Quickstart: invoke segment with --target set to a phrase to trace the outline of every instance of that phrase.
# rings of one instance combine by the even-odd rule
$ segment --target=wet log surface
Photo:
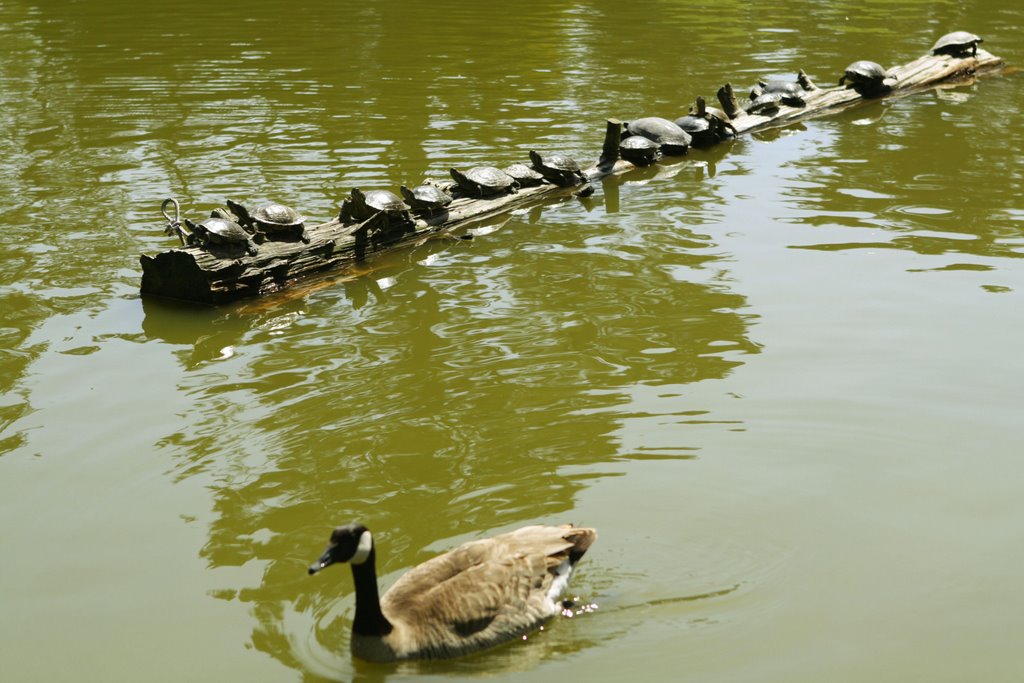
[[[203,304],[216,305],[281,291],[296,285],[314,274],[350,265],[376,254],[438,235],[454,233],[469,226],[542,201],[572,196],[574,189],[548,184],[521,189],[516,193],[489,198],[457,197],[442,213],[392,227],[375,217],[356,225],[344,225],[337,219],[320,225],[308,226],[309,244],[298,240],[268,240],[259,245],[258,254],[249,256],[243,247],[211,245],[207,247],[183,246],[151,256],[142,255],[141,295],[169,298]],[[979,48],[975,56],[959,57],[927,55],[887,72],[896,79],[891,90],[882,95],[866,98],[850,87],[820,87],[805,93],[806,107],[782,106],[771,115],[740,114],[730,121],[740,136],[836,113],[878,100],[907,96],[942,85],[956,85],[971,81],[975,76],[1000,70],[1003,60]],[[620,123],[610,118],[599,162],[584,171],[591,181],[636,169],[634,165],[616,157]]]

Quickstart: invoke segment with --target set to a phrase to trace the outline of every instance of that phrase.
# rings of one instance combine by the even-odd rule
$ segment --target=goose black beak
[[[308,570],[308,574],[311,575],[315,574],[324,568],[334,563],[334,561],[331,556],[330,548],[328,548],[318,560],[309,566]]]

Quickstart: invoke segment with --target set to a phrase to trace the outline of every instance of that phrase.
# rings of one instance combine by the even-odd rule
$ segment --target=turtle
[[[450,173],[460,189],[473,196],[482,197],[518,191],[518,184],[514,178],[500,169],[490,166],[477,166],[470,169],[464,173],[454,168],[450,169]]]
[[[844,74],[839,81],[840,86],[845,85],[854,89],[863,96],[883,94],[891,88],[888,77],[884,68],[877,63],[866,60],[859,60],[846,67]]]
[[[641,135],[659,144],[662,152],[668,155],[681,155],[686,154],[692,141],[691,136],[673,122],[659,117],[644,117],[624,124],[628,135]]]
[[[712,125],[708,118],[698,116],[692,113],[676,119],[674,123],[688,133],[691,137],[693,146],[697,147],[713,145],[719,141],[716,129]]]
[[[721,109],[713,107],[709,107],[705,105],[703,116],[710,123],[715,135],[719,141],[734,138],[738,135],[738,131],[731,123],[727,114]],[[694,114],[699,117],[701,116],[700,106]]]
[[[799,83],[779,80],[773,80],[769,81],[760,81],[751,89],[750,96],[750,100],[755,100],[762,95],[766,93],[774,93],[779,94],[783,104],[794,107],[806,107],[806,102],[803,96],[805,91]]]
[[[931,50],[933,55],[938,55],[943,54],[958,57],[965,57],[969,52],[972,57],[977,55],[977,45],[983,42],[982,38],[969,32],[963,31],[956,31],[940,37]]]
[[[208,249],[211,245],[217,245],[243,247],[249,255],[254,256],[258,253],[258,248],[251,236],[242,226],[235,222],[222,217],[211,217],[197,224],[186,218],[185,223],[190,232],[187,239],[190,245],[203,247]]]
[[[563,155],[557,155],[543,156],[532,149],[529,154],[534,170],[541,174],[546,180],[563,187],[568,187],[587,184],[589,180],[580,168],[577,162],[570,157]]]
[[[452,197],[434,185],[426,183],[412,189],[402,185],[400,191],[405,201],[413,210],[418,210],[430,214],[442,211],[451,203]]]
[[[257,208],[251,215],[257,229],[264,233],[281,233],[297,236],[304,243],[310,243],[310,237],[305,228],[305,218],[294,208],[278,203],[270,203]]]
[[[339,220],[343,223],[349,223],[365,221],[378,213],[384,213],[389,220],[393,219],[402,222],[409,222],[410,206],[394,193],[387,190],[371,190],[364,193],[357,188],[353,188],[348,199],[344,200],[339,215]]]
[[[250,213],[246,207],[241,204],[228,199],[226,203],[231,212],[243,228],[254,235],[256,241],[262,243],[268,234],[279,235],[285,235],[301,239],[305,243],[310,243],[310,238],[305,228],[305,218],[294,209],[283,204],[273,203],[262,206]]]
[[[515,163],[502,170],[516,180],[520,187],[529,187],[539,185],[544,182],[544,176],[525,164]]]
[[[647,166],[656,162],[661,157],[660,147],[657,143],[641,135],[635,135],[624,138],[620,143],[619,150],[620,157],[632,163],[637,166]]]
[[[749,114],[760,114],[770,116],[777,112],[782,99],[778,93],[765,93],[752,100],[745,110]]]

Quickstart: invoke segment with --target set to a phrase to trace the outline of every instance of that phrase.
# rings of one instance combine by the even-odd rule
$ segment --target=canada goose
[[[352,628],[351,652],[361,659],[378,662],[453,657],[500,644],[535,629],[559,611],[558,598],[566,586],[573,568],[596,538],[595,529],[564,526],[529,526],[490,538],[468,542],[451,551],[420,564],[401,576],[383,596],[379,597],[375,565],[375,548],[371,532],[362,524],[354,523],[335,528],[321,557],[308,570],[311,575],[334,563],[351,563],[356,595],[356,610]]]

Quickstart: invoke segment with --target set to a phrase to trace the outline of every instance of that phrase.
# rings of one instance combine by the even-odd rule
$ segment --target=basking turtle
[[[394,193],[387,190],[374,190],[363,192],[357,188],[353,188],[348,199],[344,200],[339,215],[339,220],[343,223],[348,223],[365,221],[378,213],[384,213],[390,221],[407,222],[411,220],[409,216],[410,206]]]
[[[846,67],[844,74],[839,81],[840,86],[845,85],[854,89],[864,97],[884,94],[891,89],[891,82],[896,80],[888,77],[884,67],[874,62],[866,60],[859,60]]]
[[[647,166],[656,162],[661,157],[660,147],[657,143],[645,137],[638,135],[634,135],[625,138],[620,142],[619,151],[621,158],[632,163],[637,166]]]
[[[624,124],[627,135],[640,135],[658,143],[663,153],[669,155],[681,155],[686,154],[692,141],[691,136],[673,122],[659,117],[644,117]]]
[[[744,110],[749,114],[758,114],[770,116],[777,112],[782,98],[778,93],[765,93],[751,101],[751,102]]]
[[[514,178],[498,168],[489,166],[478,166],[470,169],[464,173],[454,168],[450,169],[450,173],[460,189],[473,196],[482,197],[502,194],[508,192],[517,192],[518,185]]]
[[[969,53],[971,57],[976,56],[977,50],[977,45],[983,42],[982,38],[969,32],[963,31],[956,31],[940,37],[931,50],[933,55],[945,54],[957,57],[965,57]]]
[[[804,99],[804,90],[799,83],[779,80],[774,80],[770,81],[760,81],[752,89],[750,93],[750,99],[755,100],[762,95],[768,93],[774,93],[779,95],[783,104],[794,107],[806,107],[806,102]]]
[[[258,208],[251,214],[257,229],[264,233],[278,233],[296,236],[304,243],[310,243],[310,237],[305,228],[305,218],[296,210],[288,206],[277,203],[271,203]]]
[[[704,118],[711,124],[716,136],[719,141],[734,138],[738,135],[738,131],[731,123],[726,113],[722,110],[717,108],[704,106],[702,115],[700,103],[703,102],[702,98],[698,98],[698,108],[695,115]]]
[[[262,206],[250,213],[246,207],[229,199],[227,205],[242,227],[255,235],[255,240],[261,242],[269,235],[283,235],[300,239],[309,244],[310,238],[305,228],[305,218],[294,209],[283,204],[273,203]]]
[[[505,173],[509,175],[518,183],[520,187],[528,187],[540,185],[544,180],[544,176],[539,173],[528,166],[520,163],[515,163],[503,169]]]
[[[698,147],[713,145],[719,141],[717,133],[708,119],[691,113],[685,116],[676,119],[674,123],[688,133],[691,137],[693,146]]]
[[[544,157],[532,149],[529,154],[534,170],[541,174],[546,180],[563,187],[569,187],[586,184],[590,181],[580,168],[577,162],[570,157],[563,155],[552,155]]]
[[[236,222],[220,217],[211,217],[197,224],[186,218],[185,223],[190,232],[187,239],[190,245],[206,248],[217,245],[224,246],[244,247],[247,253],[253,256],[258,253],[258,248],[249,233]]]
[[[412,209],[432,214],[442,211],[451,203],[452,199],[450,195],[433,185],[424,183],[414,189],[410,189],[404,185],[400,187],[400,191],[405,201]]]

